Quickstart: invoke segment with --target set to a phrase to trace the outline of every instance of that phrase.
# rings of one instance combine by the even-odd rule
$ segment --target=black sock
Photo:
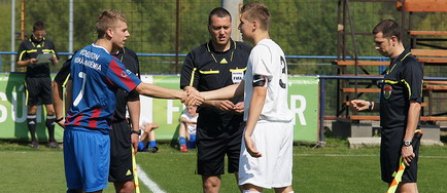
[[[47,115],[46,124],[47,129],[48,127],[49,140],[50,142],[54,142],[55,140],[54,134],[55,124],[55,115]]]
[[[28,114],[27,117],[27,123],[29,131],[31,136],[31,140],[34,141],[36,141],[36,126],[37,122],[36,118],[36,114]]]

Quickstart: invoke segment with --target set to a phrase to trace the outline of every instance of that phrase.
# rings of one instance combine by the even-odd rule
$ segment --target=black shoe
[[[148,151],[149,149],[149,152],[154,153],[158,152],[159,148],[156,146],[154,147],[149,147]]]
[[[30,147],[34,149],[38,149],[39,147],[39,143],[36,141],[32,141],[31,144],[29,144]]]
[[[51,148],[59,148],[59,144],[55,141],[52,141],[48,143],[48,147]]]

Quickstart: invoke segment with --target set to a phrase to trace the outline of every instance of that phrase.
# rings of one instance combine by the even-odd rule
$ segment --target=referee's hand
[[[414,159],[415,155],[413,151],[413,149],[412,145],[408,146],[403,146],[401,149],[401,154],[404,162],[406,166],[409,166],[412,160]]]

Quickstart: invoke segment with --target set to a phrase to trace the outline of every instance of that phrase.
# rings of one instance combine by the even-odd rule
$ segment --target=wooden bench
[[[363,120],[378,121],[380,120],[380,116],[376,115],[353,115],[349,117],[351,118],[349,119],[353,120],[357,120],[361,121]],[[447,117],[445,116],[421,116],[420,119],[420,121],[447,121]]]
[[[342,92],[347,93],[380,93],[381,89],[379,88],[342,88]]]
[[[447,81],[424,81],[423,89],[427,91],[447,91]]]
[[[419,56],[426,56],[443,57],[447,57],[447,50],[435,49],[412,49],[411,52],[414,56],[418,57]]]
[[[388,61],[382,61],[364,60],[357,60],[357,62],[354,60],[337,60],[333,62],[339,66],[356,66],[354,65],[361,66],[387,66],[391,63]]]
[[[447,1],[443,0],[397,0],[396,2],[396,6],[398,10],[401,10],[409,12],[447,12]]]
[[[423,31],[411,30],[410,32],[409,30],[409,35],[412,36],[447,36],[447,31]]]
[[[420,62],[428,64],[438,64],[447,63],[447,50],[435,49],[412,49],[411,52],[417,59]]]

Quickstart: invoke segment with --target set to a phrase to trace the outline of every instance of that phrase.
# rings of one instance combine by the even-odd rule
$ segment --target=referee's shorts
[[[51,82],[51,78],[49,77],[27,77],[25,80],[28,98],[27,100],[27,104],[28,106],[37,105],[39,104],[39,98],[43,105],[44,104],[51,104],[53,103],[52,99]]]
[[[380,160],[381,166],[381,176],[383,181],[389,183],[393,180],[393,173],[398,169],[400,161],[401,155],[401,150],[403,143],[404,134],[405,128],[401,127],[399,128],[383,128],[381,132]],[[413,183],[417,182],[418,160],[419,156],[419,152],[420,140],[413,139],[412,141],[413,151],[415,155],[414,159],[410,162],[410,166],[406,166],[401,182],[406,183]]]
[[[117,182],[121,183],[133,180],[132,159],[132,152],[131,147],[132,149],[131,138],[131,129],[126,119],[118,122],[113,122],[111,126],[110,136],[111,146],[111,154],[110,167],[109,182]]]
[[[204,176],[218,176],[224,173],[224,161],[226,154],[228,158],[228,173],[234,173],[238,171],[240,150],[243,131],[246,123],[242,121],[238,121],[233,124],[227,127],[225,131],[216,131],[215,127],[210,127],[206,129],[197,127],[197,146],[198,150],[197,169],[197,173]]]

